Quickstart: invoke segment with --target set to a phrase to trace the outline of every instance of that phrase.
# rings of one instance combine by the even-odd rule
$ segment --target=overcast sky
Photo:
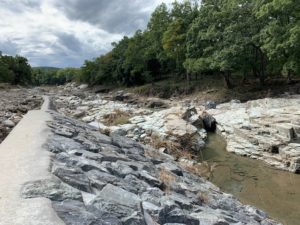
[[[18,54],[27,57],[32,66],[44,66],[67,67],[72,66],[77,67],[81,66],[85,59],[90,59],[100,55],[110,50],[112,42],[120,40],[125,35],[131,35],[138,29],[144,29],[151,14],[157,5],[163,2],[170,4],[174,0],[0,0],[0,50],[5,54],[14,55]]]

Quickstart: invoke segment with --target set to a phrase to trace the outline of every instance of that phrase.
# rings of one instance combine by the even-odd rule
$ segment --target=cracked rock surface
[[[285,98],[268,98],[250,101],[245,103],[231,102],[219,105],[214,109],[207,110],[217,120],[217,130],[227,140],[227,150],[236,154],[250,157],[255,159],[259,159],[274,167],[296,173],[300,173],[300,95],[296,95]]]

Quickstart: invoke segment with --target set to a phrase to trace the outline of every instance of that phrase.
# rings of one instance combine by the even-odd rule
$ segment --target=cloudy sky
[[[174,0],[0,0],[0,50],[5,54],[13,55],[18,54],[27,57],[32,66],[46,66],[65,67],[72,66],[76,67],[81,66],[85,59],[90,59],[108,51],[111,49],[111,42],[118,41],[125,35],[132,35],[138,29],[144,29],[151,13],[157,5],[163,2],[170,4]]]

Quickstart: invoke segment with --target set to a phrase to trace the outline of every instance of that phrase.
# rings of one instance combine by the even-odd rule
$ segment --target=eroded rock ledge
[[[226,138],[227,142],[227,150],[243,156],[248,156],[255,159],[259,159],[274,167],[296,173],[300,173],[300,95],[283,98],[268,98],[241,103],[234,101],[216,106],[218,107],[207,111],[214,116],[218,124],[217,129],[220,134]]]
[[[25,198],[46,197],[52,200],[54,209],[66,224],[74,225],[107,224],[124,224],[128,225],[157,224],[204,225],[249,224],[253,225],[258,224],[269,225],[278,223],[269,219],[265,213],[255,207],[242,204],[231,195],[223,193],[215,186],[209,182],[182,169],[168,156],[146,147],[132,140],[115,135],[107,136],[101,133],[90,126],[75,120],[62,116],[52,111],[53,121],[48,124],[53,133],[47,143],[48,150],[53,153],[53,162],[51,168],[54,178],[49,180],[41,180],[25,184],[22,193]]]

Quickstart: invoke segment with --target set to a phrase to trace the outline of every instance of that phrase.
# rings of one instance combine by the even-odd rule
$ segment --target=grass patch
[[[171,172],[164,169],[161,169],[159,175],[159,179],[163,182],[164,186],[164,190],[166,193],[170,192],[170,187],[176,180],[176,179],[175,175],[171,173]]]
[[[207,204],[209,203],[209,198],[210,200],[209,195],[207,192],[199,192],[197,195],[199,199],[202,203]]]
[[[182,141],[179,137],[178,141],[163,140],[160,136],[156,134],[152,134],[151,137],[151,141],[147,143],[155,149],[165,148],[169,154],[175,157],[175,160],[177,160],[181,158],[193,159],[195,157],[194,156],[190,150],[186,147],[188,146],[183,144],[186,142],[182,142]]]
[[[126,124],[131,122],[129,120],[131,117],[130,113],[117,109],[116,109],[110,114],[108,114],[103,117],[104,120],[102,121],[104,125],[108,126],[112,126]]]

